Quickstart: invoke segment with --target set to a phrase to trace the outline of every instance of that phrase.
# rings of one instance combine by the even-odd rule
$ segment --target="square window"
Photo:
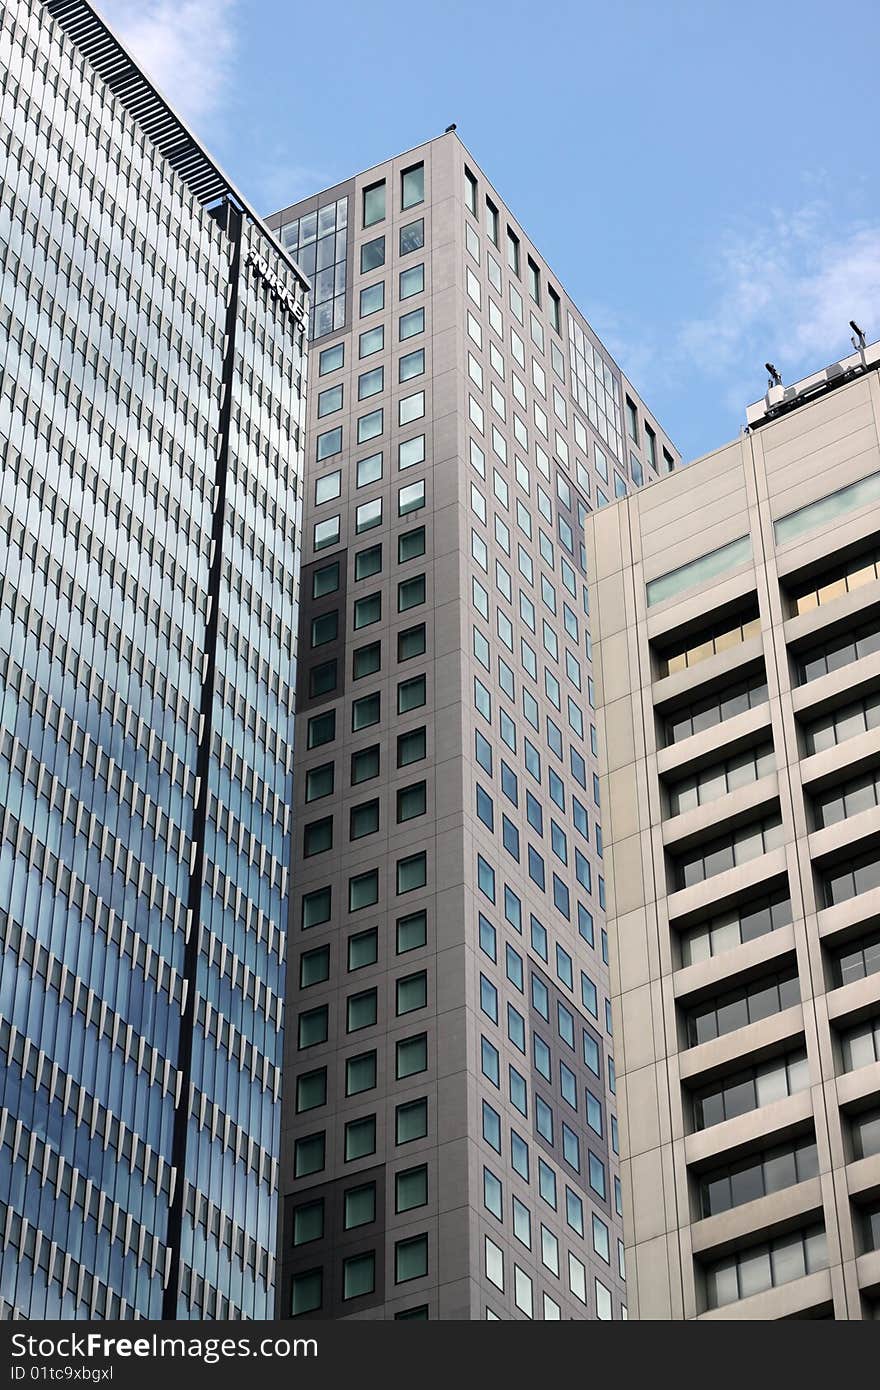
[[[332,609],[314,618],[311,625],[311,644],[313,648],[335,641],[338,634],[338,609]]]
[[[385,239],[383,235],[361,245],[360,252],[360,274],[366,274],[384,265],[385,261]]]
[[[376,799],[351,808],[350,815],[350,828],[349,839],[353,841],[379,831],[379,800]]]
[[[330,953],[329,944],[303,954],[300,959],[300,987],[304,989],[327,980],[330,972]]]
[[[362,1296],[373,1292],[375,1287],[375,1252],[370,1251],[343,1259],[343,1299],[345,1300]]]
[[[384,308],[384,280],[361,290],[359,300],[359,310],[361,319]]]
[[[313,529],[313,548],[316,552],[322,549],[338,543],[340,535],[340,519],[337,515],[320,522],[316,523]]]
[[[405,564],[407,560],[413,560],[425,553],[425,528],[421,525],[413,531],[401,531],[398,540],[398,564]]]
[[[400,488],[398,492],[398,515],[402,517],[410,513],[423,508],[425,504],[425,481],[419,481],[404,487]]]
[[[305,794],[306,803],[333,794],[335,778],[334,774],[335,770],[334,763],[330,762],[309,770],[306,775]]]
[[[399,424],[402,428],[425,415],[425,391],[420,391],[399,399],[398,406]],[[423,438],[419,450],[422,459],[424,456],[424,439]],[[400,467],[408,466],[403,463],[401,454]]]
[[[403,256],[424,246],[424,219],[420,218],[401,227],[399,233],[399,254]]]
[[[307,1203],[295,1208],[293,1219],[293,1245],[299,1246],[321,1238],[324,1233],[324,1203],[322,1199],[317,1201]]]
[[[427,934],[426,928],[427,916],[426,911],[420,911],[398,919],[396,925],[396,952],[401,954],[425,945]]]
[[[400,1283],[428,1275],[428,1238],[426,1233],[412,1238],[396,1242],[395,1247],[395,1283]]]
[[[422,1138],[426,1137],[428,1128],[428,1111],[427,1098],[423,1097],[396,1107],[395,1118],[395,1126],[396,1144],[401,1145]]]
[[[357,443],[361,444],[379,436],[383,430],[383,412],[381,408],[358,418],[357,425]]]
[[[424,291],[424,264],[422,263],[399,273],[399,299],[403,300]]]
[[[397,894],[401,895],[425,887],[427,880],[427,857],[425,851],[397,861],[396,870]]]
[[[423,971],[416,974],[401,978],[396,983],[396,1015],[400,1016],[427,1006],[427,973]]]
[[[312,571],[312,597],[316,599],[330,594],[337,591],[339,587],[339,562],[335,561],[330,564],[322,566]]]
[[[359,581],[381,571],[382,565],[382,545],[378,544],[355,553],[355,580]],[[380,616],[381,614],[381,595],[374,595],[371,597],[380,599]]]
[[[397,646],[397,654],[398,662],[405,662],[425,653],[426,649],[426,624],[420,624],[414,627],[402,630],[398,633]]]
[[[316,460],[320,461],[341,452],[342,444],[342,429],[340,425],[333,429],[318,435],[316,442]]]
[[[343,384],[338,384],[321,391],[318,396],[318,418],[322,418],[341,409],[343,404]]]
[[[349,911],[353,912],[374,905],[378,902],[378,870],[374,869],[349,878]]]
[[[322,1305],[322,1282],[323,1278],[321,1268],[294,1275],[292,1282],[291,1303],[291,1313],[293,1317],[301,1316],[319,1309]]]
[[[378,932],[375,927],[351,936],[348,941],[347,967],[349,972],[360,969],[375,963],[378,957]]]
[[[356,534],[360,534],[381,524],[382,520],[382,498],[379,497],[359,505],[356,510],[355,525]]]
[[[402,315],[399,320],[399,340],[404,341],[423,332],[425,327],[425,312],[423,307]]]
[[[428,1171],[426,1165],[416,1167],[398,1172],[395,1177],[395,1211],[399,1214],[426,1205],[428,1200]]]
[[[319,355],[319,377],[343,366],[344,362],[344,343],[338,343],[322,350]]]
[[[381,714],[381,699],[378,691],[353,702],[352,707],[352,731],[357,732],[380,722]]]
[[[354,604],[353,617],[354,630],[358,630],[380,621],[382,616],[381,601],[381,592],[377,591],[356,600]]]
[[[377,1052],[373,1051],[346,1059],[346,1085],[345,1092],[346,1096],[352,1096],[375,1088],[377,1075]]]
[[[399,360],[399,381],[403,383],[423,374],[425,369],[425,356],[424,349],[419,349],[402,356]]]
[[[397,822],[402,823],[425,814],[426,810],[426,782],[419,782],[397,790]]]
[[[364,400],[376,394],[381,393],[384,387],[384,367],[380,366],[361,374],[358,378],[358,401]],[[358,443],[363,442],[363,440],[381,432],[381,419],[377,423],[373,417],[363,417],[358,423]],[[364,424],[364,420],[373,421],[368,426]]]
[[[315,699],[331,693],[336,689],[338,679],[338,671],[336,658],[313,667],[309,673],[309,697]]]
[[[425,461],[425,435],[420,435],[399,444],[398,449],[398,465],[399,471],[404,471]],[[410,401],[418,399],[415,397],[405,398]],[[418,393],[421,398],[423,408],[423,393]],[[401,425],[408,422],[401,418]],[[422,408],[419,414],[424,414],[424,409]],[[408,418],[416,418],[415,414]]]
[[[331,887],[325,886],[304,895],[302,901],[302,928],[307,929],[322,924],[330,919],[331,909]]]
[[[373,328],[362,332],[359,337],[359,358],[363,359],[377,352],[381,351],[384,347],[384,325],[381,324]]]
[[[327,1005],[322,1006],[300,1013],[298,1019],[298,1049],[304,1049],[321,1044],[327,1041],[328,1033],[328,1009]]]
[[[400,1080],[427,1070],[427,1034],[421,1034],[398,1041],[396,1045],[396,1078]]]
[[[398,612],[406,611],[425,602],[426,596],[426,577],[423,573],[404,581],[400,581],[398,585],[398,601],[397,606]]]
[[[346,1004],[346,1029],[349,1033],[376,1025],[377,1019],[377,992],[374,988],[348,997]]]
[[[325,1105],[327,1097],[327,1077],[326,1068],[321,1068],[302,1074],[297,1078],[296,1095],[296,1112],[301,1113]]]
[[[325,1133],[321,1132],[299,1138],[295,1143],[294,1154],[294,1174],[297,1178],[307,1176],[323,1170],[325,1162]]]
[[[399,683],[397,689],[397,714],[407,713],[426,704],[426,677],[424,674]]]
[[[397,737],[397,766],[402,767],[423,759],[426,755],[426,727],[421,727]]]
[[[344,1195],[344,1229],[348,1230],[357,1228],[372,1223],[376,1218],[376,1190],[374,1182],[347,1189]]]
[[[370,1115],[346,1123],[344,1133],[345,1161],[353,1161],[375,1153],[376,1145],[376,1115]]]
[[[378,776],[380,771],[380,745],[374,745],[352,754],[351,763],[351,784],[355,785]]]

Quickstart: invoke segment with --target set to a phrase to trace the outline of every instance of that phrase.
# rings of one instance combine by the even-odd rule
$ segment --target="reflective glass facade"
[[[288,888],[304,349],[305,283],[81,0],[13,0],[0,14],[0,753],[0,1296],[4,1315],[74,1318],[266,1316],[272,1308],[285,924]],[[131,79],[117,98],[101,74],[108,61]]]

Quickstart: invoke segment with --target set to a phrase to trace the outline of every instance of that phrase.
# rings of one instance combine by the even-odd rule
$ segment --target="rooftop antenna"
[[[850,320],[849,326],[853,331],[853,335],[851,339],[852,344],[859,354],[861,361],[862,368],[867,371],[866,348],[866,337],[865,333],[854,320]]]
[[[454,132],[457,128],[456,123],[452,123],[446,127],[444,133],[449,133]]]
[[[772,389],[775,386],[782,386],[783,383],[781,374],[779,373],[774,364],[766,361],[765,367],[769,375],[768,385],[768,389]]]

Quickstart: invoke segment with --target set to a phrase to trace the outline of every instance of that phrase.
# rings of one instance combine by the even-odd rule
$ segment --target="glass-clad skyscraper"
[[[272,1307],[286,901],[288,892],[305,315],[306,281],[84,0],[11,0],[0,12],[0,832],[0,1297],[6,1317],[265,1317]]]

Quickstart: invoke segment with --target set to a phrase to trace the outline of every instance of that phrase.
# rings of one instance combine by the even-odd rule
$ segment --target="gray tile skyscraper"
[[[596,613],[597,687],[606,760],[603,782],[626,1222],[630,1307],[639,1318],[875,1318],[880,1297],[880,368],[880,344],[791,386],[775,386],[748,412],[749,432],[673,477],[588,520],[587,543]]]
[[[298,512],[302,451],[306,287],[293,264],[84,0],[12,0],[0,9],[0,793],[0,1294],[3,1315],[39,1318],[265,1317],[272,1309],[292,757]]]
[[[295,816],[297,878],[289,934],[278,1285],[281,1316],[580,1319],[625,1317],[617,1126],[584,525],[589,512],[675,466],[678,454],[453,131],[268,219],[312,282],[311,371],[300,618]]]

